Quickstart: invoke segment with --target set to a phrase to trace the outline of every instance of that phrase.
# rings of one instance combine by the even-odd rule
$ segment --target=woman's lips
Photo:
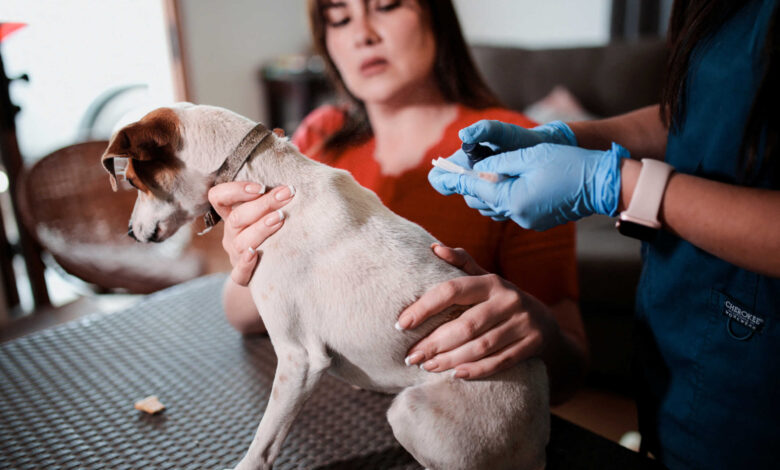
[[[363,61],[360,66],[360,71],[363,76],[371,76],[382,72],[386,68],[388,64],[387,60],[383,59],[384,58],[374,57]]]

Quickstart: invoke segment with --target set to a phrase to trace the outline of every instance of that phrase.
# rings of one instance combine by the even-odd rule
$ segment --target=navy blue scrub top
[[[640,394],[638,398],[640,429],[648,449],[670,468],[723,469],[780,468],[780,280],[741,269],[716,257],[665,231],[654,242],[642,244],[643,268],[637,295],[638,324],[636,354]],[[748,2],[712,36],[700,44],[691,56],[685,99],[685,113],[678,132],[668,135],[666,159],[677,171],[727,183],[737,183],[739,151],[745,125],[761,76],[761,57],[769,22],[778,0],[754,0]],[[769,187],[768,178],[757,186]]]

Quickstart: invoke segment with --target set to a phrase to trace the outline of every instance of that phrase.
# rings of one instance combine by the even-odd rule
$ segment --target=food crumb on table
[[[139,401],[135,402],[134,407],[138,410],[145,412],[149,414],[155,414],[165,409],[165,406],[159,401],[158,397],[153,395],[154,396],[149,396]]]

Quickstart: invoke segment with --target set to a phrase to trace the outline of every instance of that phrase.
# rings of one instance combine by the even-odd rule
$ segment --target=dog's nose
[[[137,241],[139,241],[138,240],[133,231],[132,225],[129,225],[128,228],[127,235]]]

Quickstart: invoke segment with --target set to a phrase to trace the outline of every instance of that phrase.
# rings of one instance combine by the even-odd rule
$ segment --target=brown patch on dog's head
[[[182,141],[179,118],[171,108],[161,108],[151,112],[138,121],[123,128],[114,136],[100,160],[104,168],[109,174],[112,190],[117,191],[115,157],[128,159],[123,173],[130,184],[147,193],[153,187],[164,187],[175,179],[176,169],[180,166],[175,155],[176,151],[181,149]]]

